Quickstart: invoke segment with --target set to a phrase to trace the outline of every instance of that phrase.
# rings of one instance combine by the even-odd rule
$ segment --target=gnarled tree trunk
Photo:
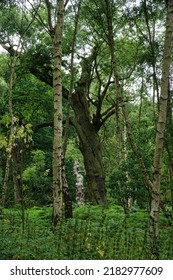
[[[108,203],[107,203],[105,186],[105,182],[101,151],[101,147],[100,143],[97,129],[90,115],[88,102],[87,98],[91,80],[92,65],[97,55],[97,50],[98,49],[94,48],[90,56],[84,59],[81,64],[82,68],[82,72],[76,88],[75,92],[72,96],[72,105],[75,115],[74,119],[72,117],[72,122],[76,130],[79,140],[79,147],[81,151],[83,156],[86,173],[88,196],[88,200],[93,204],[100,204],[106,207]]]
[[[82,96],[82,92],[77,93],[72,96],[73,103],[73,107],[75,112],[75,119],[73,119],[73,123],[78,135],[79,139],[79,147],[82,153],[84,159],[85,171],[86,169],[87,190],[88,200],[93,204],[100,204],[107,207],[106,193],[105,186],[105,180],[102,160],[101,149],[99,138],[94,126],[91,122],[88,114],[87,113],[88,110],[82,107],[87,106],[86,101]]]

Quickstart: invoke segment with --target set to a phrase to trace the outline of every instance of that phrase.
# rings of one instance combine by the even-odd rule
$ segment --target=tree
[[[7,17],[11,16],[12,20],[9,26],[6,31],[6,18],[4,23],[2,20],[0,31],[2,34],[1,42],[4,48],[8,50],[11,49],[9,60],[9,70],[8,93],[8,104],[9,116],[10,130],[8,143],[7,150],[7,154],[5,171],[4,176],[4,181],[2,189],[1,206],[4,207],[9,178],[10,168],[12,164],[13,175],[14,195],[15,204],[16,204],[22,201],[22,191],[21,172],[21,168],[19,168],[19,164],[21,166],[23,149],[20,144],[24,141],[25,135],[23,126],[20,127],[18,124],[18,118],[15,117],[13,111],[13,93],[15,85],[17,75],[16,70],[19,65],[19,61],[20,55],[23,49],[24,42],[24,38],[27,34],[30,27],[34,19],[35,15],[27,22],[26,17],[24,20],[24,15],[22,12],[19,17],[19,15],[17,12],[17,6],[11,1],[8,8],[8,3],[3,15],[1,10],[2,17],[7,16]],[[19,33],[18,34],[18,39],[15,45],[16,49],[13,49],[13,43],[11,44],[10,39],[13,42],[15,32]],[[7,40],[9,46],[4,45],[2,41]]]
[[[153,163],[154,169],[154,176],[152,190],[151,212],[150,213],[150,236],[152,252],[154,257],[159,258],[159,224],[158,226],[159,219],[160,197],[160,184],[161,176],[162,158],[163,150],[164,136],[167,114],[167,103],[168,99],[169,79],[170,68],[171,58],[171,47],[173,28],[173,2],[170,0],[168,0],[167,16],[166,23],[166,28],[164,44],[163,58],[162,73],[161,87],[159,107],[159,111],[157,125],[155,144],[155,150]]]
[[[53,78],[54,100],[54,127],[53,150],[53,226],[56,227],[57,223],[62,217],[62,86],[61,75],[62,53],[62,38],[63,34],[64,16],[64,0],[57,0],[57,20],[55,28],[55,34],[52,35],[53,53]]]
[[[163,56],[162,77],[161,84],[161,91],[159,99],[159,111],[157,125],[155,144],[155,151],[153,159],[154,171],[154,178],[152,182],[148,173],[142,156],[141,156],[137,147],[133,140],[131,128],[128,122],[126,111],[119,79],[115,54],[114,46],[113,31],[111,11],[109,1],[105,0],[106,6],[106,11],[108,27],[108,40],[110,49],[112,66],[114,74],[115,84],[115,88],[119,101],[121,105],[126,127],[127,127],[127,132],[132,149],[138,160],[142,169],[148,190],[151,191],[151,200],[150,223],[150,231],[151,251],[154,257],[159,258],[159,249],[158,245],[159,237],[159,227],[158,229],[159,211],[161,205],[165,211],[163,204],[160,200],[160,189],[161,167],[161,163],[165,128],[167,111],[168,88],[169,82],[169,73],[171,58],[171,45],[173,26],[173,5],[172,1],[168,1],[168,8],[166,26],[166,30],[164,47]],[[146,5],[146,1],[144,1],[145,7],[145,17],[147,10]],[[153,69],[155,69],[155,62],[153,65]],[[155,76],[154,82],[156,82],[156,76]],[[148,27],[148,20],[147,25]]]

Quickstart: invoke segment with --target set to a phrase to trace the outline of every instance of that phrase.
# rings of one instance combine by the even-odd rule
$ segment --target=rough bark
[[[90,115],[88,102],[87,99],[91,78],[91,74],[92,64],[97,54],[94,48],[90,56],[82,61],[82,73],[75,91],[75,94],[72,95],[72,104],[75,114],[75,116],[72,121],[77,133],[79,140],[79,147],[82,153],[84,160],[84,165],[85,165],[88,195],[88,200],[93,204],[100,204],[106,207],[107,203],[104,176],[103,164],[102,163],[101,147],[98,134]]]
[[[53,164],[53,225],[55,228],[62,215],[62,90],[61,75],[62,53],[62,39],[63,33],[64,11],[64,0],[57,0],[57,21],[55,29],[55,34],[53,37],[53,78],[54,100],[54,127],[53,150],[53,161],[52,166]]]
[[[152,191],[152,196],[150,216],[150,239],[153,257],[158,259],[159,255],[159,229],[158,225],[159,219],[160,194],[160,185],[161,175],[162,159],[164,136],[166,122],[167,112],[168,91],[169,81],[169,75],[171,59],[171,45],[173,29],[173,1],[169,0],[168,5],[166,25],[166,30],[164,46],[163,59],[162,73],[161,88],[159,107],[159,113],[157,125],[155,144],[155,150],[153,163],[154,169],[154,177]]]
[[[107,207],[106,193],[105,186],[104,178],[105,180],[102,161],[101,148],[99,138],[97,133],[94,128],[93,124],[90,121],[89,116],[83,106],[87,106],[84,98],[84,102],[78,101],[84,97],[79,93],[75,93],[72,98],[73,102],[73,107],[75,107],[75,113],[76,117],[73,119],[73,123],[77,132],[79,140],[79,147],[82,153],[84,159],[84,163],[86,172],[87,188],[88,201],[94,204],[100,204]]]

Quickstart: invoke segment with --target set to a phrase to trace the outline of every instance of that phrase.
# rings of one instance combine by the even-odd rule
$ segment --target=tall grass
[[[131,212],[127,217],[123,214],[123,210],[117,206],[113,206],[105,211],[100,206],[82,206],[74,209],[74,218],[60,222],[55,232],[51,231],[51,219],[52,209],[48,207],[40,208],[34,208],[25,211],[24,231],[23,232],[21,220],[21,210],[3,210],[0,215],[0,259],[22,259],[37,260],[41,259],[72,260],[76,259],[95,260],[123,259],[127,260],[134,259],[150,259],[150,252],[148,226],[148,215],[145,211]],[[173,229],[169,227],[166,220],[161,217],[160,227],[161,231],[160,250],[160,259],[173,259]]]

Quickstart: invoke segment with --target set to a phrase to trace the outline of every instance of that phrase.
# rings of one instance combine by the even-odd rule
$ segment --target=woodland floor
[[[85,260],[96,260],[122,259],[126,260],[145,259],[150,259],[150,255],[149,234],[148,230],[149,226],[149,216],[146,211],[137,209],[132,209],[128,216],[125,216],[121,207],[114,205],[105,210],[98,206],[91,206],[75,207],[73,217],[74,218],[61,222],[54,233],[51,229],[51,221],[52,207],[35,207],[25,210],[22,223],[22,213],[20,209],[5,209],[0,211],[0,260],[7,260],[12,259],[15,260],[47,260],[51,259],[60,260],[74,260],[78,259]],[[169,226],[168,222],[165,217],[161,214],[160,219],[160,259],[173,259],[173,226]]]

